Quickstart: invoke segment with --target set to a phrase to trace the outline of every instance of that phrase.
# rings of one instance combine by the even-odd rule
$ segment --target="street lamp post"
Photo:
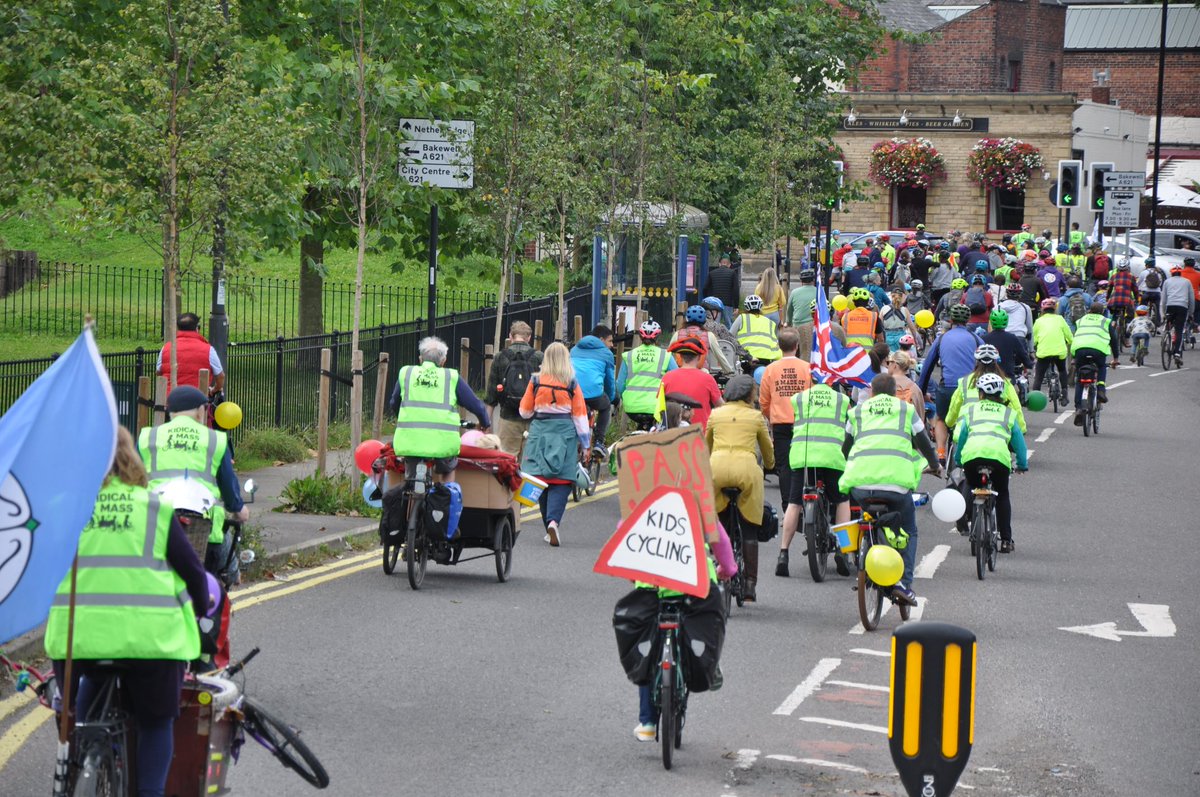
[[[1150,220],[1149,256],[1153,256],[1155,250],[1158,221],[1158,198],[1162,126],[1164,81],[1167,35],[1168,0],[1163,0],[1162,5],[1156,106],[1154,156],[1154,171],[1152,185],[1152,202]]]

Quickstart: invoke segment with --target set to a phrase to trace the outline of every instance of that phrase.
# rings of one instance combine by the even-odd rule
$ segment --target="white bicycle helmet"
[[[744,303],[745,309],[748,311],[760,311],[763,305],[763,299],[756,294],[751,294],[745,298]]]
[[[653,320],[647,320],[640,325],[639,330],[639,335],[644,339],[655,339],[659,337],[662,331],[660,324]]]
[[[152,489],[152,492],[160,496],[176,510],[194,514],[198,516],[205,516],[216,505],[216,499],[208,489],[196,479],[182,478],[175,478]]]
[[[976,388],[986,395],[993,396],[998,396],[1004,391],[1004,379],[1000,375],[988,373],[980,376],[976,382]]]
[[[922,281],[918,279],[913,279],[911,283],[911,289],[916,290],[923,289],[924,285]]]
[[[974,355],[976,361],[987,364],[994,363],[1000,359],[1000,355],[996,347],[990,344],[983,344],[976,349]]]

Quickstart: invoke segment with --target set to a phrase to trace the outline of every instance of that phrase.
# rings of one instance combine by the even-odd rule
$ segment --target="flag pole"
[[[69,735],[74,695],[72,690],[74,679],[73,644],[77,586],[78,553],[76,553],[71,566],[68,608],[66,654],[64,669],[64,682],[62,686],[62,703],[60,715],[59,736],[54,779],[54,794],[66,794],[68,785],[69,755]]]

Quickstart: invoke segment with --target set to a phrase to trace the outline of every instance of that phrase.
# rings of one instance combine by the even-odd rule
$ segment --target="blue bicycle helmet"
[[[718,297],[710,296],[701,300],[701,305],[709,310],[722,311],[724,310],[724,303]]]
[[[687,308],[685,315],[685,319],[687,323],[703,324],[707,318],[707,313],[704,307],[698,305],[694,305]]]
[[[1059,243],[1056,248],[1057,252],[1064,253],[1068,251],[1068,246],[1064,243]]]

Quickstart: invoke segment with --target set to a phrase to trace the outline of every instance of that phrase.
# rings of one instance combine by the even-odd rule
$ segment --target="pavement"
[[[591,570],[619,515],[614,484],[569,507],[559,549],[545,545],[533,512],[516,544],[511,581],[498,583],[491,558],[449,566],[431,565],[422,590],[413,592],[402,572],[383,574],[378,549],[346,555],[339,561],[234,593],[234,655],[256,645],[263,651],[246,670],[246,692],[297,727],[331,774],[330,795],[679,795],[689,797],[796,795],[903,795],[888,749],[889,637],[899,623],[893,609],[873,633],[862,630],[849,580],[832,575],[821,585],[809,579],[800,540],[793,545],[791,578],[773,576],[774,542],[763,546],[758,603],[732,611],[722,662],[724,689],[692,696],[674,770],[663,771],[658,745],[634,741],[638,696],[618,665],[610,623],[613,604],[630,586]],[[1195,731],[1200,721],[1200,695],[1193,682],[1200,627],[1191,589],[1197,567],[1191,486],[1200,417],[1200,355],[1188,352],[1184,371],[1123,367],[1111,373],[1100,436],[1085,438],[1066,414],[1029,413],[1030,474],[1013,478],[1016,551],[980,582],[966,541],[923,508],[918,511],[918,609],[910,622],[946,621],[971,629],[979,638],[973,752],[955,794],[994,797],[1177,797],[1200,794]],[[46,710],[0,695],[0,792],[16,796],[45,794],[51,779],[55,741]],[[305,794],[308,787],[250,742],[227,779],[234,794]],[[779,500],[773,481],[766,497]],[[926,476],[925,490],[941,486]]]

